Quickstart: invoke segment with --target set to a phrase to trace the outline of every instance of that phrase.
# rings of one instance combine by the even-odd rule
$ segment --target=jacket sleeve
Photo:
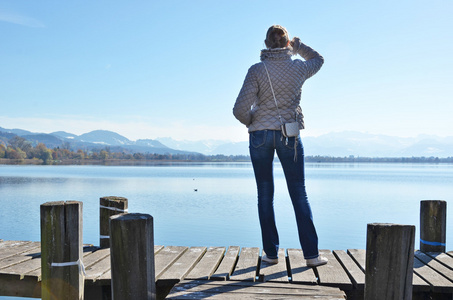
[[[316,51],[310,47],[302,43],[301,42],[298,49],[294,49],[294,54],[298,54],[305,59],[305,64],[307,67],[306,79],[310,78],[311,77],[317,73],[321,68],[324,62],[324,58]]]
[[[234,105],[233,109],[233,113],[236,118],[242,123],[248,127],[252,122],[252,117],[253,113],[252,111],[253,107],[257,105],[259,87],[258,82],[256,77],[256,73],[254,70],[254,65],[248,71],[242,87]]]

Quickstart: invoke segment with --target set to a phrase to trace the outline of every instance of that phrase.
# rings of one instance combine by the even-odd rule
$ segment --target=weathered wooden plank
[[[100,285],[110,285],[111,283],[111,269],[109,269],[99,277],[97,279],[96,283]]]
[[[261,260],[260,269],[259,273],[260,281],[279,282],[289,282],[288,271],[287,271],[285,251],[283,248],[280,248],[278,254],[279,260],[278,264],[269,264]],[[263,257],[265,254],[263,250]]]
[[[34,259],[29,263],[31,263],[30,267],[34,269],[23,274],[23,278],[28,278],[26,277],[34,278],[36,277],[38,281],[41,281],[41,265],[39,265],[36,269],[35,267],[39,264],[41,263],[41,258],[39,257]]]
[[[38,257],[33,259],[31,262],[33,264],[29,265],[34,269],[24,273],[24,278],[27,277],[37,277],[39,281],[40,279],[41,281],[41,265],[40,265],[36,268],[34,267],[41,263],[41,259],[42,258]],[[83,257],[84,265],[85,267],[85,260],[89,258],[95,252],[92,252],[96,250],[99,248],[88,245],[84,247]]]
[[[26,276],[38,276],[37,280],[41,280],[41,269],[40,248],[40,243],[34,243],[36,247],[29,249],[29,251],[12,256],[6,259],[4,267],[0,271],[0,273],[9,274],[15,274],[19,275],[22,280]],[[88,257],[91,253],[91,247],[86,247],[84,251],[84,257]],[[8,261],[10,265],[6,265],[6,261]]]
[[[312,268],[307,266],[301,249],[288,249],[287,251],[289,263],[289,267],[291,278],[293,283],[312,284],[317,284],[317,279],[315,274]]]
[[[5,274],[14,274],[18,275],[21,280],[24,278],[25,274],[29,273],[35,270],[39,270],[39,273],[36,279],[37,281],[41,280],[40,276],[41,270],[40,271],[41,265],[41,260],[38,256],[38,258],[26,260],[22,262],[8,267],[1,270],[0,273]]]
[[[206,252],[207,248],[205,247],[192,247],[185,251],[182,256],[169,267],[158,279],[162,281],[168,280],[175,281],[179,281],[185,278],[186,275],[192,270],[195,265],[201,258]]]
[[[183,281],[174,287],[166,299],[283,299],[325,299],[329,300],[336,299],[345,299],[345,294],[337,288],[318,286],[302,286],[293,284],[269,282],[262,283],[256,282],[226,281]]]
[[[336,259],[330,250],[319,250],[320,254],[329,259],[329,262],[325,265],[320,266],[316,268],[319,275],[319,284],[323,285],[339,287],[343,290],[350,290],[353,286],[351,281],[339,262]]]
[[[7,267],[13,264],[18,261],[19,262],[36,256],[40,251],[40,242],[31,242],[9,241],[0,243],[3,244],[0,250],[0,269]]]
[[[354,261],[358,264],[361,269],[365,272],[366,252],[366,250],[362,249],[348,249],[347,251],[348,253]],[[430,285],[419,276],[418,274],[414,273],[413,276],[413,291],[416,292],[429,291],[430,289]]]
[[[32,243],[31,241],[23,241],[9,240],[3,241],[5,240],[1,240],[0,243],[0,253],[8,249],[9,248],[15,247]]]
[[[40,246],[40,242],[28,242],[6,241],[1,243],[3,248],[15,248],[20,253],[12,256],[8,255],[9,258],[18,257],[13,259],[18,263],[11,264],[1,269],[0,273],[4,274],[15,275],[21,280],[29,277],[34,280],[41,281],[41,260],[39,256]],[[85,245],[83,255],[83,261],[87,274],[86,278],[89,284],[102,279],[110,280],[110,262],[108,258],[110,254],[110,249],[102,249],[89,245]],[[163,246],[155,246],[154,250],[156,254],[165,247]],[[21,248],[25,245],[29,245],[25,248]],[[107,273],[107,277],[102,276]],[[29,253],[25,250],[30,250]]]
[[[186,277],[185,280],[208,280],[215,271],[219,265],[225,253],[226,249],[225,247],[210,247],[200,261]]]
[[[0,244],[0,259],[6,259],[10,262],[8,263],[3,262],[3,268],[0,272],[0,296],[16,296],[37,298],[41,298],[41,289],[40,276],[25,276],[26,272],[37,268],[40,272],[41,262],[40,258],[34,258],[39,255],[40,247],[40,242],[20,241],[2,241]],[[12,265],[12,261],[19,262]]]
[[[233,272],[238,258],[240,247],[236,246],[230,246],[227,252],[223,258],[219,266],[210,279],[213,280],[228,280]]]
[[[4,268],[7,268],[11,266],[13,266],[22,262],[33,259],[35,257],[39,256],[40,248],[41,247],[35,247],[30,249],[30,251],[25,252],[12,256],[10,256],[1,260],[0,261],[0,271],[1,273]]]
[[[188,249],[188,247],[176,246],[170,246],[163,249],[156,254],[155,259],[155,276],[156,282],[164,272]]]
[[[442,264],[446,267],[452,270],[453,270],[453,257],[445,253],[433,252],[427,252],[424,254],[426,254]]]
[[[348,275],[350,279],[353,284],[354,288],[362,290],[364,289],[365,281],[365,274],[363,271],[355,262],[345,251],[341,250],[335,250],[332,252]]]
[[[413,273],[413,283],[412,281],[413,287],[413,292],[425,292],[430,290],[431,288],[431,286],[417,274],[415,273]]]
[[[416,253],[414,263],[414,273],[418,274],[421,277],[431,285],[432,291],[446,293],[444,292],[453,293],[453,282],[452,282],[434,270],[430,265],[438,267],[440,263],[438,263],[433,260],[425,257],[427,256],[420,252]],[[425,263],[428,262],[428,265]]]
[[[366,264],[366,250],[360,249],[348,249],[347,252],[360,268],[363,272],[365,272]]]
[[[259,257],[259,248],[255,247],[243,247],[239,256],[239,259],[237,264],[235,270],[230,279],[232,280],[249,281],[255,281],[257,274],[257,269]]]
[[[11,241],[2,241],[0,245],[0,255],[10,258],[23,256],[28,259],[0,269],[0,295],[7,295],[2,293],[1,286],[7,282],[13,286],[9,288],[3,287],[3,290],[9,290],[10,295],[20,296],[19,292],[26,296],[32,294],[31,288],[27,288],[25,280],[29,286],[35,288],[40,279],[40,258],[32,258],[39,254],[39,242],[35,242],[36,250],[29,251],[34,242]],[[430,285],[425,279],[432,284],[432,290],[437,293],[453,293],[453,251],[449,253],[416,253],[417,265],[414,264],[414,278],[413,283],[414,291],[427,291],[431,289]],[[209,266],[207,254],[212,251],[217,253],[217,262],[218,268],[209,278],[225,280],[230,276],[237,261],[238,265],[233,275],[248,277],[251,282],[255,278],[259,255],[254,259],[252,254],[246,252],[253,248],[244,248],[241,254],[243,260],[248,257],[255,262],[254,266],[245,266],[243,261],[239,263],[238,259],[239,247],[231,246],[225,254],[225,248],[221,247],[209,248],[213,250],[208,251],[188,274],[186,278],[200,278],[193,275],[204,268],[203,264]],[[111,275],[108,249],[99,250],[95,247],[92,249],[84,248],[83,259],[87,274],[87,284],[109,284]],[[330,256],[328,266],[334,260],[349,270],[349,279],[359,290],[363,284],[358,271],[364,272],[366,250],[356,249],[348,249],[349,256],[345,255],[344,251],[334,251],[335,259]],[[302,251],[298,249],[287,249],[287,256],[292,283],[316,284],[316,278],[312,268],[306,267]],[[154,246],[156,257],[156,267],[162,271],[170,268],[187,249],[187,247],[172,247]],[[321,279],[322,285],[324,276],[321,267],[316,268]],[[164,249],[171,250],[180,249],[173,253],[159,254]],[[18,250],[23,246],[28,244],[26,251]],[[24,292],[20,291],[21,281],[24,285]],[[163,259],[159,268],[159,257]],[[266,277],[268,273],[259,272]],[[276,266],[287,265],[284,263],[280,263]],[[211,269],[215,269],[215,260]],[[285,257],[280,253],[278,257]],[[248,280],[246,279],[232,279],[236,280]],[[13,252],[17,249],[20,253]]]
[[[33,298],[41,298],[41,282],[37,281],[35,276],[34,278],[27,277],[20,279],[18,275],[6,274],[0,274],[0,296],[28,297]]]
[[[448,279],[453,282],[453,270],[449,268],[432,257],[427,254],[420,251],[416,251],[415,253],[415,257],[417,258],[425,264],[429,266],[441,274]]]
[[[97,281],[101,275],[105,273],[110,270],[110,256],[105,256],[105,257],[88,266],[85,267],[86,274],[85,281],[86,282],[93,283]]]
[[[164,246],[160,245],[155,245],[154,248],[154,254],[156,254],[164,248]]]
[[[101,260],[110,255],[110,249],[108,248],[104,249],[99,249],[93,252],[90,253],[92,254],[86,255],[84,252],[83,263],[86,269],[87,268],[91,267],[94,264]]]

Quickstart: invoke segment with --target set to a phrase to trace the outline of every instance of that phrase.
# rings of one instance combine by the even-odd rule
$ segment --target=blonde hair
[[[272,49],[275,48],[282,48],[287,47],[289,41],[290,41],[289,37],[288,32],[283,26],[277,25],[273,25],[267,31],[265,43],[267,47]]]

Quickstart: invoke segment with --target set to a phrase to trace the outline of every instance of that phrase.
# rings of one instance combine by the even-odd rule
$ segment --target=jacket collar
[[[261,61],[266,60],[286,60],[291,59],[292,53],[291,49],[288,47],[284,48],[265,49],[261,50],[261,53],[260,57]]]

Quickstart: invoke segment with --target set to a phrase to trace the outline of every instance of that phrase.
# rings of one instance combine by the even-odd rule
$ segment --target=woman
[[[261,51],[261,62],[254,65],[249,69],[242,87],[233,109],[233,114],[239,121],[247,126],[249,131],[250,153],[256,179],[258,194],[258,208],[264,252],[263,261],[272,264],[278,263],[279,238],[275,222],[273,203],[274,186],[273,179],[273,160],[275,150],[282,165],[296,217],[300,243],[308,266],[313,267],[326,264],[327,259],[319,255],[317,235],[313,221],[310,205],[306,194],[304,170],[304,157],[302,143],[299,135],[287,138],[282,133],[282,124],[297,122],[299,129],[304,129],[303,116],[300,106],[301,88],[305,81],[319,71],[324,61],[323,57],[311,48],[303,44],[297,36],[290,41],[287,30],[279,25],[273,25],[267,31],[265,43],[267,48]],[[306,60],[291,59],[291,56],[298,54]]]

